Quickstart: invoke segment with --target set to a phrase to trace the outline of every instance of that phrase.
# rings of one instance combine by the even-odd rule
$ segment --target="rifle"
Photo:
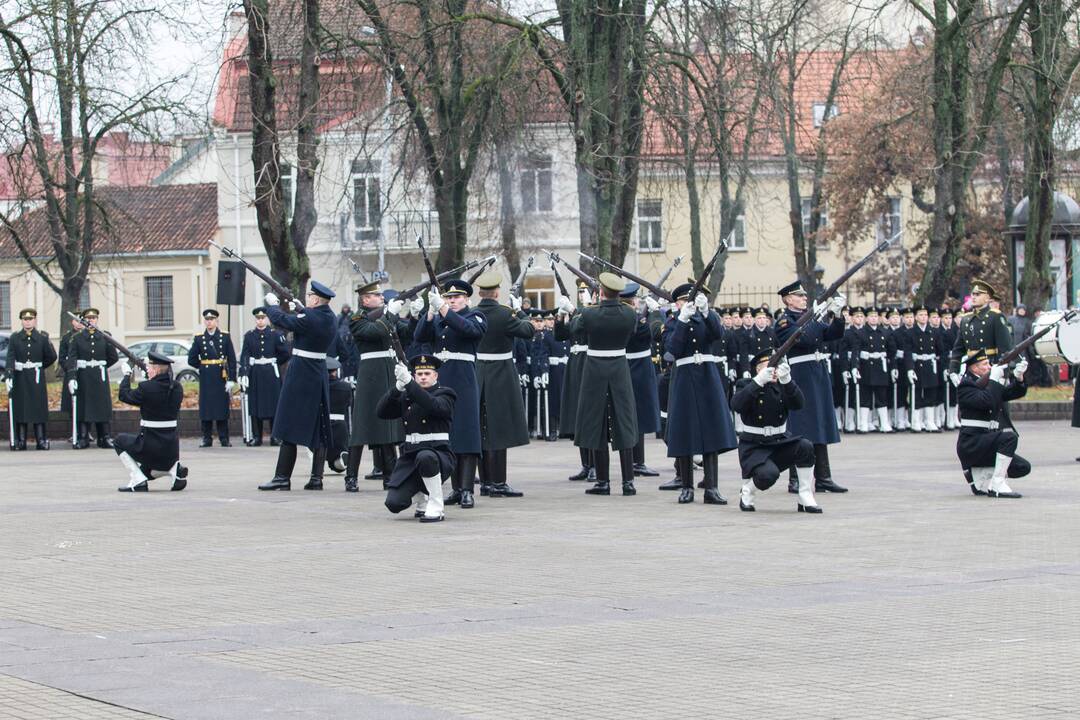
[[[688,296],[687,302],[693,303],[696,297],[704,287],[707,280],[714,268],[721,254],[727,250],[727,245],[726,241],[721,241],[716,251],[704,268],[701,275],[695,282]]]
[[[230,249],[210,240],[209,244],[217,248],[226,256],[240,263],[250,272],[267,284],[278,297],[281,305],[284,306],[290,301],[296,301],[295,297],[291,291],[274,279],[267,273],[259,269]]]
[[[590,256],[578,251],[580,256],[611,272],[634,282],[648,290],[654,295],[670,302],[674,301],[671,293],[635,274],[629,271],[616,266],[608,261],[604,260],[597,256]]]
[[[360,264],[352,257],[347,258],[353,269],[356,272],[360,275],[361,281],[365,284],[369,284],[370,281],[366,274],[362,270]]]
[[[675,268],[679,266],[684,256],[680,255],[673,262],[669,267],[660,277],[656,284],[662,287],[669,277]]]
[[[471,285],[473,285],[480,276],[490,267],[496,262],[498,256],[492,255],[485,259],[475,273],[465,280]]]
[[[1069,322],[1080,310],[1074,309],[1066,312],[1061,318],[1015,345],[1011,350],[1000,356],[995,365],[1008,365],[1022,355],[1028,348],[1032,346],[1040,339],[1063,322]],[[989,381],[989,372],[977,381],[978,387],[985,388]]]
[[[592,293],[598,292],[599,284],[597,280],[578,268],[572,265],[553,251],[544,251],[555,261],[560,263],[576,277],[586,284]]]
[[[461,273],[469,270],[484,262],[494,262],[494,256],[484,260],[474,260],[438,274],[435,278],[437,284],[455,277]],[[396,298],[404,302],[414,298],[432,285],[432,280],[428,279],[399,293]],[[376,320],[382,316],[385,308],[376,308],[367,313],[366,317],[371,320]]]
[[[569,293],[561,276],[556,268],[556,262],[552,253],[548,252],[550,266],[561,294],[569,299],[572,297]]]
[[[869,262],[872,257],[889,246],[899,234],[881,242],[864,257],[851,266],[817,297],[814,303],[823,308],[824,302],[830,298],[857,272]],[[818,317],[818,313],[812,311],[809,307],[798,320],[794,331],[788,338],[770,357],[768,361],[768,367],[776,367],[787,353],[792,349],[811,319]]]
[[[418,235],[417,238],[417,243],[422,255],[422,257],[431,285],[438,286],[439,280],[425,248],[422,236]]]
[[[141,358],[133,353],[129,349],[107,333],[103,331],[99,331],[100,336],[110,345],[127,358],[136,366],[146,374],[147,368],[145,361]],[[82,319],[70,312],[66,312],[70,317],[81,325],[85,329],[92,327]]]
[[[517,278],[509,290],[511,295],[520,297],[522,291],[525,278],[529,270],[532,266],[534,262],[534,256],[530,255],[525,265],[521,270]]]

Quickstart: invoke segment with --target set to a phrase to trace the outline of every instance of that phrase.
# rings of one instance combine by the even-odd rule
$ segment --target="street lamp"
[[[822,286],[823,277],[825,272],[825,268],[818,261],[815,265],[812,271],[815,283],[815,294],[819,292]]]

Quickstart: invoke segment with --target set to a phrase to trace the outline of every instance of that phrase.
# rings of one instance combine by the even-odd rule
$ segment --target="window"
[[[819,233],[815,240],[815,245],[820,248],[828,247],[828,244],[823,232],[828,226],[828,208],[827,203],[823,202],[819,209],[820,213]],[[801,200],[801,207],[802,225],[804,236],[810,236],[811,212],[811,198],[804,196]]]
[[[527,275],[523,290],[524,297],[528,298],[533,308],[539,308],[550,309],[555,307],[555,286],[554,275]]]
[[[149,276],[144,278],[145,288],[146,316],[146,328],[171,328],[174,324],[173,291],[173,276]]]
[[[745,221],[745,216],[740,214],[735,220],[734,226],[727,241],[729,250],[740,251],[745,251],[747,248],[746,242]]]
[[[382,210],[379,173],[381,168],[379,161],[361,160],[353,160],[352,167],[353,214],[356,242],[371,242],[377,239],[380,231]]]
[[[78,309],[83,310],[91,307],[89,281],[87,280],[83,285],[80,292],[78,304]]]
[[[4,281],[0,283],[0,327],[7,328],[12,327],[12,311],[11,306],[10,281]]]
[[[879,242],[897,237],[901,231],[900,214],[900,198],[894,197],[888,197],[886,200],[886,209],[879,218],[877,223],[876,230],[877,241]]]
[[[157,346],[157,351],[169,357],[187,355],[187,349],[176,343],[159,343]]]
[[[291,222],[295,201],[295,168],[286,163],[281,163],[280,170],[280,178],[282,193],[282,197],[285,209],[286,222]]]
[[[834,104],[818,103],[813,104],[813,124],[815,128],[821,127],[826,121],[837,116],[839,112],[838,106]]]
[[[527,213],[548,212],[552,211],[552,162],[549,156],[532,157],[525,160],[521,173],[522,210]]]
[[[639,252],[657,252],[663,250],[662,222],[662,200],[639,200],[637,206],[639,236],[638,234]]]

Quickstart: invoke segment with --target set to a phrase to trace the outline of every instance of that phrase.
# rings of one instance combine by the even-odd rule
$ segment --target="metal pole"
[[[893,425],[894,429],[898,428],[898,387],[900,380],[900,376],[898,376],[897,380],[893,382]]]
[[[844,386],[844,405],[843,407],[844,431],[847,427],[848,414],[852,411],[849,405],[849,399],[850,381],[846,379],[843,384]]]
[[[74,447],[78,444],[77,422],[77,392],[71,392],[72,420],[72,446]]]
[[[856,431],[860,432],[859,423],[861,415],[861,406],[860,387],[858,381],[853,380],[855,392],[855,421]]]
[[[16,444],[15,436],[14,405],[13,397],[14,391],[14,386],[13,384],[10,391],[9,389],[8,400],[9,430],[9,446],[11,450],[15,450]]]
[[[544,412],[544,439],[546,440],[550,434],[549,392],[548,385],[544,383],[543,390]]]
[[[910,416],[913,422],[915,416],[915,384],[911,382],[909,391],[910,397]]]
[[[947,370],[943,372],[944,388],[944,397],[945,411],[946,411],[944,423],[945,427],[948,428],[950,420],[950,399],[949,399],[951,388],[951,383],[948,376],[948,372]]]

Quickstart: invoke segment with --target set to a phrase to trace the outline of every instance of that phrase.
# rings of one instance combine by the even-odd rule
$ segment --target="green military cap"
[[[36,318],[37,314],[36,310],[32,308],[24,308],[19,313],[19,319],[23,320]]]
[[[356,286],[356,292],[361,295],[366,294],[374,294],[382,292],[380,285],[378,281],[366,283]]]
[[[608,272],[604,272],[599,275],[598,280],[603,287],[614,292],[620,292],[625,289],[626,283],[624,279],[617,275]]]
[[[498,289],[502,283],[503,277],[501,273],[490,269],[479,276],[474,283],[477,288],[484,290]]]
[[[99,310],[95,308],[91,307],[82,311],[80,315],[84,318],[98,318],[100,314]]]
[[[973,294],[977,292],[984,292],[992,298],[998,298],[997,293],[993,286],[984,280],[975,280],[972,284],[971,291]]]

